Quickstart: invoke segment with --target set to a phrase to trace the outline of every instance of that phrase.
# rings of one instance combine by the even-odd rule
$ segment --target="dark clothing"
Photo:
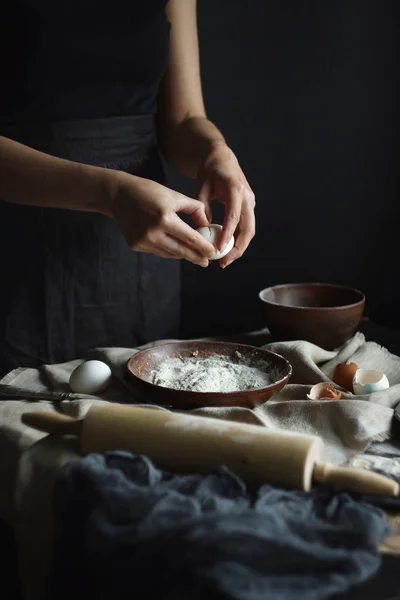
[[[31,207],[0,202],[0,268],[3,284],[0,296],[0,364],[3,374],[15,367],[63,362],[82,356],[93,347],[117,346],[132,347],[159,338],[176,336],[179,323],[179,261],[161,259],[153,255],[134,252],[129,248],[113,220],[100,214],[78,211]],[[156,145],[152,117],[122,117],[100,120],[54,123],[32,127],[12,128],[12,137],[52,154],[86,163],[118,168],[161,182],[165,181],[163,167]]]
[[[111,116],[155,114],[159,84],[164,72],[168,53],[170,27],[165,14],[166,0],[57,0],[13,0],[3,2],[0,11],[1,34],[0,39],[1,64],[0,69],[0,123],[8,123],[93,118],[103,118]]]
[[[159,85],[166,63],[170,28],[165,13],[165,0],[149,0],[142,2],[116,0],[111,6],[103,2],[61,2],[17,0],[0,9],[0,14],[10,13],[0,44],[6,44],[7,65],[1,67],[2,91],[0,95],[0,134],[52,155],[88,164],[123,170],[165,184],[165,174],[157,143],[154,116]],[[14,368],[61,362],[84,356],[93,347],[116,346],[133,347],[156,339],[178,335],[180,305],[179,262],[131,251],[111,218],[95,213],[15,205],[0,200],[0,270],[2,285],[0,297],[0,376]]]
[[[111,452],[104,455],[92,454],[84,459],[71,462],[60,471],[55,488],[55,538],[53,574],[49,598],[55,600],[69,599],[77,588],[83,594],[101,600],[147,599],[158,600],[323,600],[364,581],[377,571],[381,560],[375,548],[389,530],[383,511],[345,493],[334,493],[333,489],[316,488],[310,493],[283,490],[266,485],[253,489],[224,467],[209,475],[179,475],[156,469],[148,459],[125,452]]]

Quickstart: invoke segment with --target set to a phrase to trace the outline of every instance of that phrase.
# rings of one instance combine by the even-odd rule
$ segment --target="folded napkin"
[[[246,336],[241,340],[273,351],[287,358],[293,366],[293,375],[291,381],[278,396],[254,410],[239,407],[225,408],[204,408],[193,410],[192,413],[262,425],[269,429],[282,429],[321,436],[326,446],[326,460],[335,464],[344,464],[353,456],[366,450],[371,442],[389,440],[393,432],[392,424],[400,399],[400,358],[391,354],[384,348],[373,342],[366,342],[363,334],[359,333],[336,351],[328,351],[306,341],[264,343],[267,333],[263,331]],[[139,403],[126,370],[126,362],[138,349],[114,348],[104,348],[92,350],[86,358],[98,359],[108,363],[115,377],[112,385],[100,396],[90,396],[71,393],[68,384],[70,374],[81,361],[45,366],[39,369],[16,369],[0,381],[0,395],[7,398],[51,401],[66,414],[79,418],[84,416],[91,404],[98,402]],[[330,380],[337,363],[356,362],[361,368],[378,368],[387,374],[391,388],[361,397],[344,391],[341,401],[310,401],[306,398],[312,384]]]

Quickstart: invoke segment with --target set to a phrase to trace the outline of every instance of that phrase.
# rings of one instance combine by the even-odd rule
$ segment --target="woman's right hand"
[[[200,227],[209,225],[203,203],[181,194],[151,180],[138,177],[120,171],[114,172],[110,198],[107,213],[115,219],[130,248],[135,251],[151,253],[166,258],[184,259],[203,267],[208,267],[208,259],[213,257],[215,253],[215,247],[180,218],[177,213],[184,213],[190,216],[194,223]]]

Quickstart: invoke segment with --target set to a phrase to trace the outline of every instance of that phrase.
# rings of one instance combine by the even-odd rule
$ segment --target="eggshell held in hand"
[[[95,395],[103,392],[109,385],[111,383],[112,375],[110,368],[104,362],[96,360],[89,360],[78,366],[72,373],[69,380],[69,385],[73,392],[83,394]]]
[[[330,382],[323,382],[314,385],[311,389],[309,394],[306,395],[309,400],[339,400],[342,396],[341,392],[338,392]]]
[[[332,381],[338,385],[351,392],[353,391],[353,379],[356,372],[359,368],[357,364],[353,362],[347,364],[339,364],[336,366],[333,374]]]
[[[201,227],[197,230],[203,237],[209,241],[216,247],[222,230],[222,226],[218,224],[212,224],[208,227]],[[217,249],[215,256],[210,260],[219,260],[225,256],[231,251],[234,246],[235,241],[233,235],[223,250],[219,251]]]
[[[354,394],[359,395],[368,394],[387,389],[390,387],[388,379],[384,373],[378,370],[358,369],[354,375],[353,384],[353,388]]]

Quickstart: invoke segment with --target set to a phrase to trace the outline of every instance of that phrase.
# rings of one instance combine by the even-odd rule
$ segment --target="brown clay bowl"
[[[365,308],[365,297],[363,293],[353,288],[339,285],[319,283],[292,284],[278,285],[264,289],[258,294],[264,306],[265,322],[274,338],[280,340],[306,340],[326,349],[331,350],[336,348],[352,337],[357,330]]]
[[[205,407],[228,407],[235,406],[253,408],[267,401],[280,392],[288,381],[292,373],[292,368],[289,362],[281,356],[267,350],[247,345],[221,342],[190,341],[169,343],[141,350],[131,357],[127,364],[128,373],[138,393],[145,402],[180,409],[191,409]],[[175,357],[192,357],[196,352],[196,358],[200,359],[212,356],[223,356],[238,361],[242,360],[248,364],[255,363],[268,371],[274,374],[274,381],[266,387],[258,389],[224,393],[187,391],[168,388],[151,383],[151,376],[154,369],[164,360]]]

